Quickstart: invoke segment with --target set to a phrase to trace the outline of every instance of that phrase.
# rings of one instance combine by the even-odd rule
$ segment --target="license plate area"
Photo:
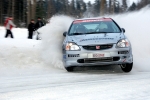
[[[93,54],[93,58],[98,58],[105,57],[105,54]]]
[[[88,53],[88,58],[97,58],[110,57],[110,53],[90,53],[89,55]]]

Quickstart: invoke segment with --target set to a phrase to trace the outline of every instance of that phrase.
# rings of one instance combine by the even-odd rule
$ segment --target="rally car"
[[[132,69],[133,63],[133,59],[131,43],[130,42],[125,35],[125,30],[124,28],[120,28],[118,24],[111,18],[91,18],[89,19],[77,19],[73,21],[68,31],[69,32],[64,32],[63,34],[65,37],[62,48],[63,54],[63,61],[65,69],[69,72],[70,72],[74,71],[74,67],[81,66],[110,65],[120,65],[122,70],[125,72],[130,72]]]

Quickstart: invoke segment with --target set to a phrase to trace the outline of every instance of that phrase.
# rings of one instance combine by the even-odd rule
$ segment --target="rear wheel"
[[[131,64],[124,64],[120,65],[122,70],[125,72],[130,72],[132,70],[133,64],[134,63],[129,63]]]
[[[69,72],[73,72],[74,71],[74,67],[65,67],[65,69]]]

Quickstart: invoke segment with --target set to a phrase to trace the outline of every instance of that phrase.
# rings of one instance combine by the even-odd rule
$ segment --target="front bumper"
[[[113,48],[105,50],[87,50],[83,49],[80,45],[81,51],[64,51],[63,54],[63,59],[64,65],[65,67],[78,66],[85,66],[102,65],[115,65],[122,64],[131,63],[133,62],[132,49],[130,48],[116,48],[114,45]],[[94,54],[103,54],[106,56],[102,57],[93,57]]]

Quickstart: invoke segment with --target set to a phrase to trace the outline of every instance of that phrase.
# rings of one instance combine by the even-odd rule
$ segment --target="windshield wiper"
[[[103,33],[105,34],[109,32],[90,32],[88,33],[84,33],[87,34],[92,34]]]
[[[93,34],[97,34],[97,33],[101,34],[105,33],[103,34],[107,34],[109,32],[91,32],[87,33],[73,33],[70,35],[80,35]]]
[[[84,35],[86,33],[73,33],[70,35]]]

